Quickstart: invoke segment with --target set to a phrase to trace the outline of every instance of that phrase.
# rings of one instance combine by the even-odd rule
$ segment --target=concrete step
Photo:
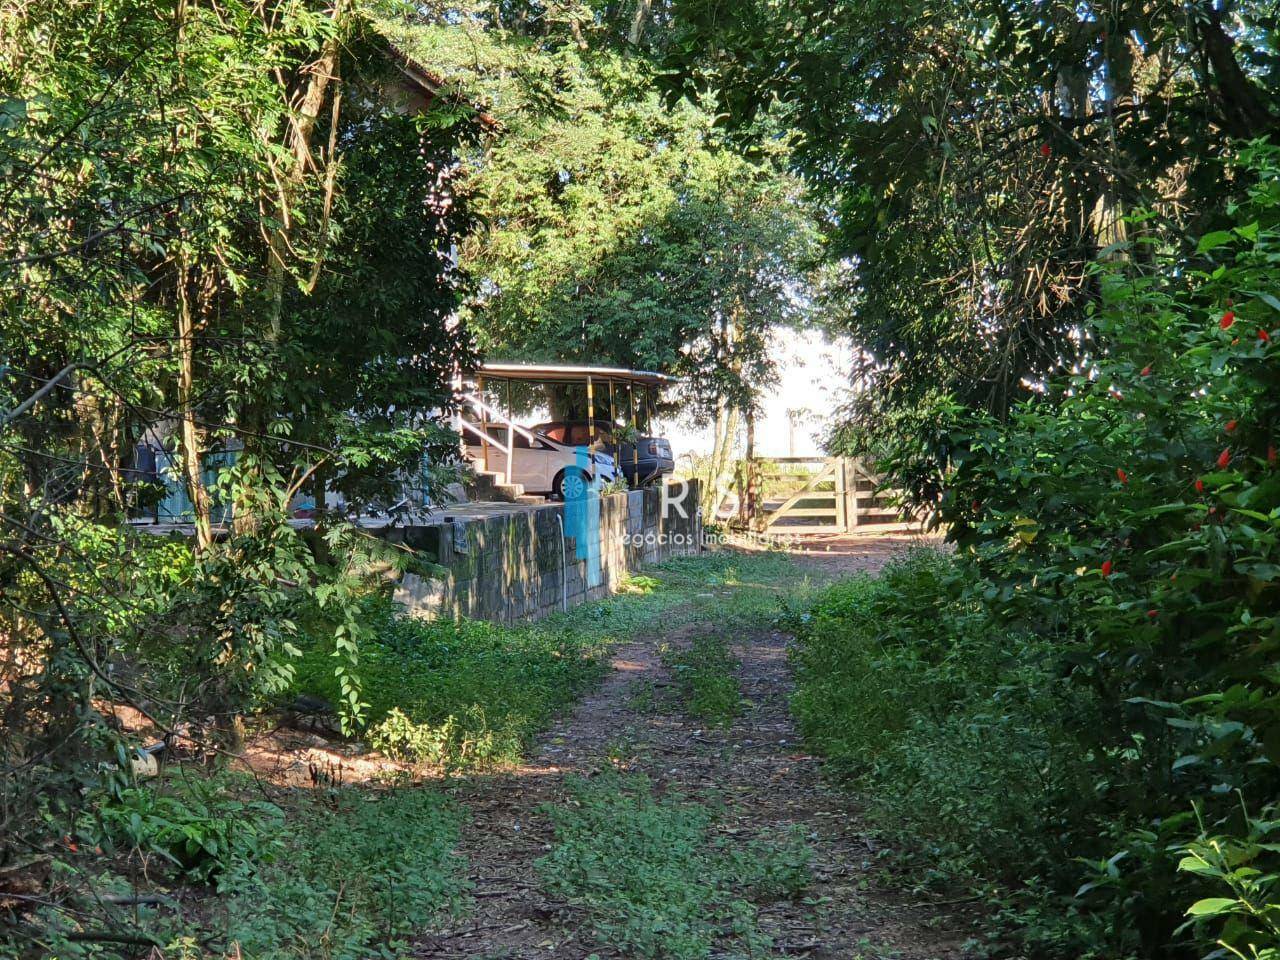
[[[501,474],[496,471],[487,471],[473,466],[475,478],[471,491],[473,498],[479,501],[494,501],[516,503],[521,502],[520,498],[525,496],[524,489],[521,484],[509,484],[501,482]]]

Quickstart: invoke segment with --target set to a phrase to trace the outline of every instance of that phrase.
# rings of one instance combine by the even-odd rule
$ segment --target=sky
[[[756,422],[756,454],[765,457],[820,455],[822,435],[834,409],[847,391],[854,353],[851,344],[843,338],[835,340],[816,330],[797,331],[779,328],[774,330],[772,349],[779,358],[779,383],[764,397],[763,416]],[[705,455],[710,453],[713,445],[712,427],[697,428],[669,420],[661,425],[672,446],[677,459],[686,454]]]

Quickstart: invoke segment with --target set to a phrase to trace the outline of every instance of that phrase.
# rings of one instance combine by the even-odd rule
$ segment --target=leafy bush
[[[1263,960],[1276,956],[1276,944],[1280,942],[1280,874],[1272,870],[1265,873],[1255,865],[1262,854],[1276,852],[1280,835],[1280,821],[1272,819],[1277,809],[1271,804],[1266,809],[1267,818],[1254,819],[1245,815],[1243,836],[1211,837],[1203,834],[1183,847],[1179,870],[1214,882],[1218,896],[1207,896],[1187,908],[1187,927],[1195,927],[1205,940],[1216,935],[1222,947],[1232,955]]]
[[[160,855],[190,879],[209,880],[245,864],[257,864],[271,860],[280,847],[276,839],[284,815],[276,805],[261,800],[243,801],[227,794],[220,780],[174,777],[167,785],[127,787],[99,802],[93,814],[82,817],[82,830],[97,842],[131,849],[143,855]]]
[[[225,927],[227,943],[237,942],[244,957],[262,960],[313,958],[320,960],[364,960],[379,943],[392,948],[445,913],[459,910],[467,885],[461,874],[462,860],[452,851],[457,842],[462,815],[443,798],[429,790],[409,787],[372,795],[353,789],[339,791],[330,803],[304,800],[282,836],[283,855],[255,869],[246,868],[221,882],[230,895],[226,903]]]
[[[317,793],[302,790],[280,796],[279,805],[240,797],[260,790],[260,784],[224,773],[207,779],[193,773],[158,784],[125,789],[119,797],[101,800],[96,817],[83,816],[67,846],[74,852],[79,842],[128,843],[139,852],[159,855],[186,878],[212,882],[214,896],[129,906],[129,933],[163,948],[164,956],[242,956],[247,960],[351,960],[393,955],[411,935],[460,910],[468,885],[456,852],[463,812],[437,792],[413,786],[377,790],[349,787]],[[109,873],[89,874],[79,864],[54,862],[73,894],[69,900],[41,907],[29,928],[53,956],[113,959],[136,952],[105,931],[119,931],[116,920],[93,909],[102,907],[101,892],[127,899],[144,877],[144,889],[162,880],[149,859],[131,883]],[[0,937],[0,957],[30,957],[30,951]]]
[[[798,682],[792,705],[803,735],[830,759],[831,768],[863,787],[872,819],[898,838],[925,838],[930,859],[953,874],[1019,877],[1026,871],[1071,871],[1071,825],[1093,793],[1078,740],[1062,718],[1087,726],[1097,709],[1088,696],[1069,689],[1057,676],[1050,647],[1032,635],[1009,632],[984,616],[980,605],[966,597],[967,570],[945,554],[922,549],[886,567],[879,577],[860,576],[830,588],[793,627],[800,641],[793,653]]]
[[[808,883],[808,851],[798,836],[780,844],[753,843],[737,847],[714,837],[712,809],[679,797],[654,798],[645,778],[607,774],[591,780],[570,780],[571,804],[547,809],[556,827],[556,846],[537,866],[550,893],[586,907],[596,936],[630,956],[684,960],[709,957],[717,944],[727,939],[752,956],[767,947],[767,940],[755,924],[755,910],[746,897],[790,897],[801,891]]]
[[[1269,956],[1280,947],[1268,918],[1279,908],[1269,878],[1280,869],[1280,854],[1245,811],[1267,810],[1280,792],[1280,470],[1276,452],[1280,419],[1280,149],[1257,144],[1240,151],[1242,165],[1228,172],[1243,198],[1227,211],[1231,223],[1168,257],[1149,246],[1095,269],[1102,300],[1083,337],[1092,355],[1001,422],[939,403],[926,436],[905,438],[888,465],[899,480],[928,476],[943,483],[933,507],[960,551],[955,577],[901,580],[897,611],[873,585],[843,587],[807,627],[798,707],[808,733],[874,783],[893,784],[940,816],[917,821],[922,839],[957,847],[975,869],[1024,881],[1043,897],[1006,913],[1047,954],[1164,957],[1239,949],[1241,956]],[[910,818],[909,804],[877,799]],[[884,743],[875,744],[870,724],[883,724]],[[1027,847],[1025,864],[1013,857],[1017,840]],[[977,823],[994,827],[980,844]],[[842,724],[824,732],[824,714]],[[836,649],[856,659],[842,668]]]

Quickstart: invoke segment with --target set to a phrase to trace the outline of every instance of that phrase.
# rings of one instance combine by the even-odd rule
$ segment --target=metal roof
[[[612,367],[506,363],[483,363],[474,373],[504,379],[545,382],[550,381],[562,382],[585,381],[588,377],[606,380],[622,380],[656,386],[678,383],[679,378],[656,372]]]

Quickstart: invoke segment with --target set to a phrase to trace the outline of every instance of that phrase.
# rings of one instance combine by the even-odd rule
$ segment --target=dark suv
[[[619,439],[618,435],[623,429],[605,420],[596,419],[595,424],[595,438],[604,452],[611,454],[630,486],[635,487],[652,482],[673,471],[674,463],[671,447],[666,438],[639,437],[633,442]],[[541,423],[532,429],[557,442],[575,445],[586,445],[591,442],[590,425],[586,419]]]

